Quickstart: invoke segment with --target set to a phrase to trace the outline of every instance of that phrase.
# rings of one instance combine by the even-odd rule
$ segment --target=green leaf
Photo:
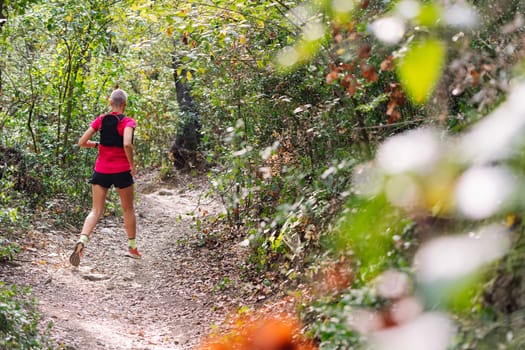
[[[360,265],[359,278],[363,281],[367,281],[378,275],[385,267],[387,254],[394,246],[393,235],[397,234],[402,231],[406,224],[401,217],[399,212],[389,204],[385,196],[379,196],[373,199],[352,198],[348,204],[346,214],[339,223],[335,231],[333,243],[336,250],[344,252],[351,249],[358,260]]]
[[[379,107],[383,103],[389,100],[390,96],[391,95],[387,93],[383,93],[376,97],[372,100],[367,103],[358,105],[355,109],[356,110],[363,112],[368,113],[374,110]]]
[[[478,271],[476,272],[456,279],[446,280],[439,280],[432,283],[419,284],[418,290],[428,308],[441,308],[448,309],[457,313],[468,312],[472,309],[473,305],[476,301],[476,295],[480,293],[483,289],[483,284],[486,282],[482,273]]]
[[[416,19],[420,26],[424,26],[431,27],[436,25],[440,18],[442,10],[438,6],[438,5],[433,3],[429,3],[422,6],[418,15]]]
[[[439,80],[441,76],[446,56],[446,46],[442,41],[435,39],[429,39],[416,42],[410,46],[404,58],[399,63],[397,72],[403,87],[411,99],[417,103],[424,103]]]

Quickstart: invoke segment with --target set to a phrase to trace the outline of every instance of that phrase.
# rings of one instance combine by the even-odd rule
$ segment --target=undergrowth
[[[7,285],[0,282],[0,349],[53,349],[54,347],[49,334],[52,325],[48,324],[46,329],[40,331],[39,322],[41,317],[36,308],[36,304],[35,300],[31,298],[29,289],[20,287],[15,285]]]

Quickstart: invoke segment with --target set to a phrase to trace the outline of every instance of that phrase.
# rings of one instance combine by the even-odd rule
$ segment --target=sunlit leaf
[[[149,14],[147,17],[150,21],[156,23],[158,22],[158,18],[157,16],[153,14]]]
[[[280,69],[285,70],[293,69],[298,65],[303,63],[309,60],[319,53],[321,42],[326,34],[326,29],[321,23],[308,23],[303,29],[302,35],[298,42],[294,45],[286,47],[278,53],[276,60]]]
[[[398,67],[398,74],[404,89],[413,101],[417,103],[424,103],[427,99],[440,78],[442,74],[443,66],[445,62],[446,54],[446,46],[442,41],[435,39],[429,39],[417,42],[411,45],[406,54],[400,61]]]
[[[182,18],[187,17],[187,11],[185,10],[179,10],[181,11],[177,11],[175,14],[175,16]]]
[[[310,41],[305,40],[301,40],[299,43],[292,47],[288,47],[282,50],[277,56],[277,63],[281,69],[285,70],[292,69],[301,64],[307,61],[316,55],[319,51],[320,47],[320,43],[318,40]]]
[[[331,8],[333,12],[333,20],[337,23],[347,23],[353,18],[351,16],[355,6],[355,0],[331,0]]]
[[[351,12],[354,8],[355,5],[353,0],[332,0],[332,9],[337,13],[347,13]]]
[[[419,24],[423,26],[435,26],[439,19],[441,14],[441,10],[435,3],[429,3],[422,6],[418,15],[416,19]]]

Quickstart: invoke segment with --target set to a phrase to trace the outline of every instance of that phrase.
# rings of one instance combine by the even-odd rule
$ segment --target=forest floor
[[[0,265],[0,277],[5,282],[30,287],[43,317],[43,323],[53,322],[51,335],[64,349],[189,349],[198,345],[215,326],[242,307],[250,307],[265,300],[270,292],[245,279],[247,250],[239,244],[243,237],[226,240],[208,239],[196,230],[196,223],[223,210],[219,202],[206,196],[209,187],[205,176],[178,175],[169,182],[161,182],[156,172],[137,175],[136,184],[137,193],[136,206],[139,233],[136,241],[144,257],[139,261],[126,256],[127,242],[120,215],[110,215],[102,218],[85,250],[79,268],[72,267],[68,259],[79,234],[79,229],[63,230],[43,222],[28,234],[20,244],[23,251],[11,265]]]

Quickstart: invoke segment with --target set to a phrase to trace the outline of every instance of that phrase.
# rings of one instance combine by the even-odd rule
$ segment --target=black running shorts
[[[120,173],[110,174],[104,174],[94,171],[92,177],[88,182],[94,185],[99,185],[105,188],[110,188],[113,184],[117,188],[125,188],[130,186],[134,184],[134,181],[130,171]]]

